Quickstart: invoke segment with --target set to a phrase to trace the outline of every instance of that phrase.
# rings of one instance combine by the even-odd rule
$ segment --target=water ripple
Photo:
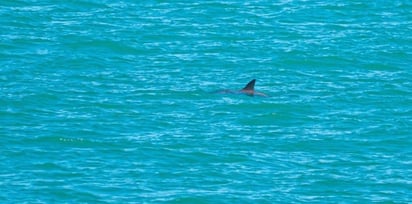
[[[245,2],[235,0],[198,2],[179,1],[171,2],[146,1],[138,2],[81,1],[56,3],[49,2],[7,1],[0,6],[0,27],[7,32],[0,32],[0,131],[1,141],[0,201],[7,203],[101,202],[256,203],[293,203],[330,201],[335,202],[395,202],[406,203],[411,200],[409,193],[411,169],[410,132],[412,125],[412,88],[410,68],[411,44],[411,3],[401,0],[386,2],[286,1],[273,2],[264,0]],[[240,89],[252,78],[257,78],[256,89],[271,97],[212,94],[218,89]]]

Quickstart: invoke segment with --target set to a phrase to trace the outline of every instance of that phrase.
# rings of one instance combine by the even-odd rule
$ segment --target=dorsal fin
[[[254,79],[250,81],[242,90],[247,91],[254,91],[255,81],[257,80]]]

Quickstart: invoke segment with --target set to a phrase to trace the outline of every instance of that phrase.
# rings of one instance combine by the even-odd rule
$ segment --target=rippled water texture
[[[39,1],[3,0],[0,4],[0,171],[0,203],[324,203],[407,203],[412,201],[412,138],[412,72],[412,2],[405,0],[383,1],[239,1],[162,1],[158,0],[136,1]],[[262,97],[231,94],[216,94],[216,90],[229,89],[238,90],[256,77],[256,90],[271,97]]]

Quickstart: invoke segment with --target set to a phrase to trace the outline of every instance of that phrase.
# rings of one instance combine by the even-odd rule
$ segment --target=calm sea
[[[0,203],[285,203],[412,203],[412,4],[410,0],[375,1],[301,0],[259,0],[249,1],[235,0],[177,1],[149,0],[138,1],[80,0],[67,1],[1,0],[0,9]],[[255,89],[271,97],[264,97],[230,94],[216,94],[215,90],[243,88],[251,79],[257,79]]]

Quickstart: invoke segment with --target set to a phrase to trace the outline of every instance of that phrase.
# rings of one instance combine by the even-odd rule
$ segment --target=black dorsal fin
[[[257,80],[254,79],[250,81],[242,90],[249,91],[254,91],[255,81]]]

